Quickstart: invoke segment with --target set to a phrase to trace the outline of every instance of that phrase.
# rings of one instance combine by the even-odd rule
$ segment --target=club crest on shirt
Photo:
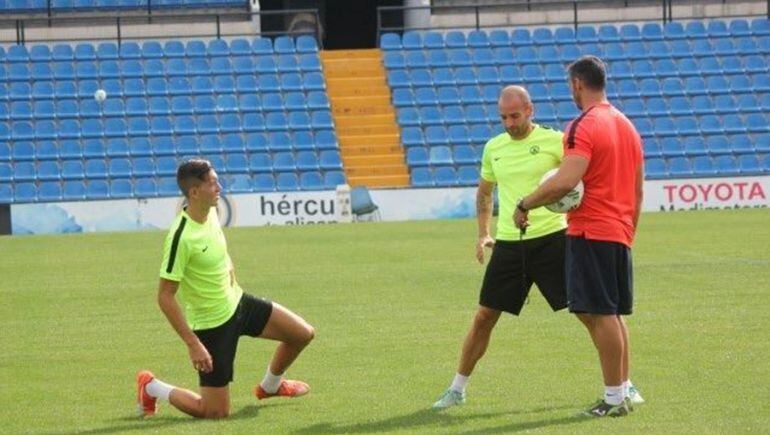
[[[538,145],[534,145],[529,149],[530,154],[535,155],[539,153],[540,152],[540,148]]]

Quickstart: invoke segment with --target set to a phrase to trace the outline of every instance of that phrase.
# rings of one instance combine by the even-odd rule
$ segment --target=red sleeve
[[[591,139],[590,141],[589,127],[588,122],[582,118],[578,118],[569,125],[563,139],[564,149],[564,155],[578,155],[584,157],[590,161],[592,156],[593,146]]]

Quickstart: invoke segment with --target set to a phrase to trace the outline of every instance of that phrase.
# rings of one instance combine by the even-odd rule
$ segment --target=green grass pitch
[[[626,418],[586,421],[572,416],[601,395],[601,380],[596,353],[579,321],[565,312],[552,313],[536,291],[520,317],[503,316],[494,333],[491,346],[469,383],[467,405],[439,413],[428,409],[452,380],[461,342],[473,316],[483,269],[474,260],[475,224],[473,220],[296,227],[242,228],[226,230],[239,281],[247,291],[274,299],[299,313],[317,328],[317,337],[288,374],[311,383],[311,394],[298,400],[273,399],[257,404],[250,391],[262,376],[274,343],[246,338],[240,341],[232,390],[232,417],[226,421],[197,422],[165,404],[154,419],[135,418],[134,373],[145,367],[170,383],[195,389],[198,381],[187,359],[186,349],[163,317],[155,301],[163,232],[0,238],[0,350],[0,433],[104,433],[150,431],[169,433],[420,433],[603,432],[607,433],[760,432],[770,427],[770,315],[770,211],[762,209],[644,214],[635,250],[636,313],[629,318],[632,346],[632,378],[648,402]]]

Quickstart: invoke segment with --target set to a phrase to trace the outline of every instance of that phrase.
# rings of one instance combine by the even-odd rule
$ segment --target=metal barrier
[[[96,14],[87,15],[16,18],[11,19],[0,16],[0,29],[15,28],[16,38],[15,43],[22,45],[28,42],[85,41],[116,39],[119,46],[124,40],[145,39],[165,39],[178,36],[167,35],[147,36],[124,36],[124,29],[130,26],[149,24],[172,24],[189,23],[198,25],[209,24],[213,27],[210,33],[178,35],[183,38],[212,37],[219,39],[223,37],[222,24],[237,22],[245,22],[265,16],[290,16],[298,14],[312,14],[315,18],[316,27],[311,31],[286,29],[282,30],[241,33],[229,33],[223,36],[252,36],[311,35],[315,37],[320,47],[322,46],[319,9],[287,9],[278,11],[238,12],[194,12],[180,13],[116,15]],[[95,26],[109,27],[114,26],[115,32],[113,37],[97,37],[93,36],[27,40],[26,34],[28,29],[60,28],[65,30],[69,27],[93,27]],[[15,42],[13,41],[0,39],[0,42]]]
[[[581,19],[580,14],[581,9],[599,5],[615,5],[619,7],[648,6],[659,2],[660,8],[659,18],[663,24],[673,21],[673,7],[675,3],[685,3],[685,1],[675,0],[536,0],[520,0],[502,4],[443,5],[419,6],[383,6],[377,8],[377,38],[378,44],[382,34],[388,32],[400,32],[412,30],[451,29],[477,29],[498,27],[513,27],[513,25],[486,24],[482,22],[482,13],[499,11],[507,13],[516,12],[526,13],[538,10],[572,10],[572,20],[568,21],[542,23],[550,25],[569,24],[576,29],[580,24],[595,23],[589,19]],[[387,20],[382,15],[389,13],[398,13],[402,14],[407,11],[426,11],[431,12],[449,12],[453,11],[464,12],[474,15],[475,21],[473,25],[431,26],[427,27],[386,27],[381,24]],[[766,15],[770,20],[770,0],[757,0],[756,3],[766,3]],[[723,4],[736,3],[739,1],[719,0]]]

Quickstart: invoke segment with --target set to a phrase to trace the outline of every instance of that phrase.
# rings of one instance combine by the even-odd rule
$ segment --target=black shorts
[[[546,300],[554,311],[565,308],[567,304],[564,269],[565,253],[565,231],[563,230],[545,236],[520,242],[516,241],[496,241],[484,278],[480,295],[480,305],[516,315],[520,313],[533,282],[537,285]],[[522,270],[522,254],[524,258],[524,270]]]
[[[633,279],[631,249],[618,242],[590,240],[575,236],[567,236],[567,263],[566,272],[568,299],[570,312],[579,313],[628,315],[632,313],[633,303]]]
[[[245,335],[256,337],[261,334],[270,317],[273,307],[272,302],[244,293],[233,315],[223,324],[213,328],[193,331],[211,355],[213,362],[213,370],[209,373],[199,372],[199,385],[207,387],[223,387],[233,380],[233,365],[239,337]]]

